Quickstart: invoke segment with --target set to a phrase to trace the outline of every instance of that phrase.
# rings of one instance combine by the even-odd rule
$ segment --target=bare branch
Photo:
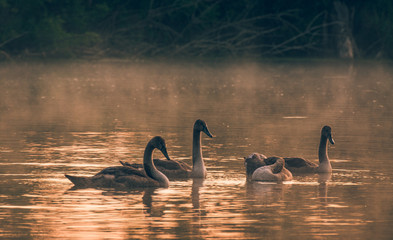
[[[1,43],[0,44],[0,48],[13,41],[22,37],[28,33],[26,32],[19,34]]]

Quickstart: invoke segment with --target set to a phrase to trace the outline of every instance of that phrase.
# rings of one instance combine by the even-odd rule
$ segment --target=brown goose
[[[169,180],[165,175],[155,168],[152,158],[154,148],[158,148],[169,161],[170,159],[167,153],[165,141],[162,137],[156,136],[149,141],[144,152],[143,165],[145,172],[131,167],[120,166],[110,167],[104,169],[92,177],[84,177],[65,175],[76,187],[82,187],[86,188],[88,187],[121,188],[127,188],[125,189],[134,188],[161,187],[169,187]]]
[[[292,180],[292,175],[285,167],[285,161],[283,158],[277,157],[272,157],[270,158],[274,159],[275,164],[262,166],[258,168],[252,173],[250,181],[277,181],[275,182],[287,181]]]
[[[286,169],[285,162],[281,164],[281,161],[285,161],[281,158],[277,157],[270,157],[268,158],[262,154],[254,153],[244,158],[245,162],[247,181],[282,181],[291,180],[292,176],[291,172]]]
[[[213,136],[209,131],[206,123],[202,120],[198,119],[194,124],[193,131],[193,135],[192,158],[193,164],[192,168],[187,164],[181,161],[169,160],[153,159],[154,163],[158,170],[164,174],[170,179],[175,179],[198,178],[206,178],[206,168],[205,168],[202,154],[201,141],[201,132],[203,132],[208,136],[212,138]],[[125,162],[119,161],[124,166],[129,166],[140,169],[142,166],[139,164],[132,164]]]

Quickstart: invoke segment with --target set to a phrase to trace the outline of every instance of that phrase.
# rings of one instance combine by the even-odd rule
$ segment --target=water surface
[[[0,68],[0,210],[0,237],[7,239],[67,238],[72,239],[199,239],[212,238],[235,239],[390,239],[393,234],[393,183],[392,179],[393,101],[393,69],[390,64],[373,62],[348,63],[344,62],[200,63],[139,63],[123,61],[73,62],[34,63],[30,62],[2,64]],[[190,163],[193,122],[199,118],[204,119],[215,137],[211,139],[203,135],[203,153],[208,172],[207,180],[173,181],[168,189],[155,189],[120,191],[109,189],[74,189],[64,174],[91,175],[108,166],[118,165],[119,160],[141,162],[145,145],[152,136],[161,135],[166,139],[169,156]],[[328,147],[333,169],[333,175],[295,175],[294,180],[283,184],[263,183],[245,183],[243,157],[253,152],[260,152],[266,155],[299,156],[316,161],[320,130],[325,125],[331,125],[336,145]],[[155,157],[164,157],[156,152]]]

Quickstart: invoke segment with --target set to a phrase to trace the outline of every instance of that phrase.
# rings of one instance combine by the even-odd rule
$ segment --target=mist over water
[[[302,239],[307,238],[342,237],[388,239],[391,234],[392,212],[392,182],[393,96],[393,71],[390,63],[373,62],[295,61],[261,63],[244,61],[219,63],[199,62],[137,62],[114,60],[103,61],[27,62],[4,63],[0,67],[0,166],[0,208],[4,210],[0,217],[2,238],[59,237],[66,235],[72,238],[202,238],[211,237],[251,239],[260,237]],[[91,175],[108,166],[118,165],[118,160],[141,162],[145,145],[152,136],[159,135],[165,137],[170,157],[190,163],[192,127],[197,118],[204,119],[215,138],[203,137],[203,154],[208,172],[208,178],[202,182],[191,181],[173,182],[169,189],[123,192],[93,189],[67,191],[72,185],[63,174]],[[318,175],[296,176],[292,182],[283,184],[245,184],[243,157],[257,151],[268,156],[297,156],[316,161],[321,128],[325,125],[331,126],[336,144],[328,147],[334,175],[328,177],[328,182],[318,179]],[[158,151],[154,157],[164,157]]]

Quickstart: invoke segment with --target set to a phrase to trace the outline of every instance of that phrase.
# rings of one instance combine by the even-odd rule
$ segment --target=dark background
[[[259,1],[251,0],[134,0],[130,1],[120,0],[0,0],[0,59],[8,59],[26,57],[108,57],[218,57],[222,56],[249,57],[323,57],[356,58],[393,58],[393,1],[378,0],[368,1],[348,0],[344,1],[268,0]]]

